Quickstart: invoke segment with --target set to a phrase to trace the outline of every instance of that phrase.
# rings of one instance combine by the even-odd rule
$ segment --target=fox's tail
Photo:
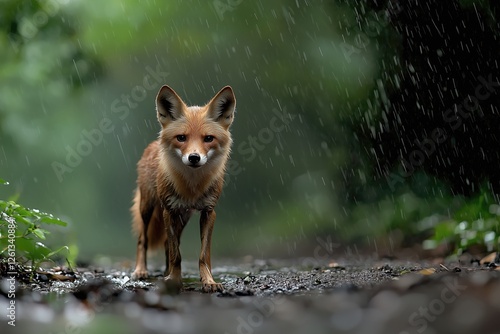
[[[165,227],[163,222],[161,210],[157,206],[155,208],[148,226],[148,250],[156,249],[163,246],[166,240],[166,234]],[[140,210],[140,190],[136,189],[131,210],[133,222],[132,223],[132,229],[135,235],[138,236],[143,232],[143,228],[144,224]]]

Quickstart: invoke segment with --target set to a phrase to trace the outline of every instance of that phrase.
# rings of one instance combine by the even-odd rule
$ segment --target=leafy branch
[[[0,258],[8,259],[11,263],[13,259],[20,263],[31,262],[31,266],[32,274],[44,262],[50,261],[54,263],[54,257],[64,251],[69,255],[69,249],[66,245],[53,250],[44,244],[47,237],[50,233],[45,227],[52,225],[67,226],[67,223],[59,219],[48,213],[42,212],[36,209],[29,209],[11,200],[9,201],[0,200]],[[0,185],[6,185],[9,183],[0,178]]]

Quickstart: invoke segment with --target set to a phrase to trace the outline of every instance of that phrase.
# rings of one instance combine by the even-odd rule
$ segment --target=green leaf
[[[6,181],[0,178],[0,185],[9,185],[9,182]]]
[[[19,223],[20,222],[27,225],[31,227],[31,226],[35,225],[33,223],[24,217],[18,214],[15,214],[11,216]]]
[[[39,241],[35,242],[36,247],[50,251],[50,248],[46,246],[41,242],[37,242]]]
[[[25,238],[16,238],[16,257],[19,258],[20,256],[31,260],[33,259],[40,258],[41,256],[40,251],[35,245],[32,239],[28,237],[23,237]]]
[[[53,224],[63,226],[67,226],[67,223],[57,218],[51,217],[49,216],[45,216],[40,219],[40,222],[47,224]]]
[[[45,240],[46,239],[45,234],[46,231],[41,229],[37,229],[39,228],[32,230],[33,234],[34,234],[39,238],[43,240]]]
[[[451,220],[447,220],[442,222],[435,226],[434,231],[434,237],[433,239],[437,241],[442,241],[452,237],[456,234],[455,233],[454,231],[456,226],[457,225],[455,221]]]
[[[36,217],[36,216],[33,212],[28,209],[25,208],[21,206],[19,206],[15,208],[15,213],[16,213],[21,216],[26,217]]]

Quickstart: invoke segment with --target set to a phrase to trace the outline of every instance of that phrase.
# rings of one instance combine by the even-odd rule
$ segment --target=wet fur
[[[201,211],[200,226],[202,249],[200,256],[200,275],[203,286],[203,290],[207,292],[221,290],[222,286],[214,281],[211,273],[210,254],[211,235],[215,218],[214,209],[222,190],[226,164],[229,157],[232,140],[228,129],[234,117],[235,100],[231,87],[225,87],[205,107],[187,107],[171,88],[164,86],[157,95],[157,115],[162,128],[159,138],[148,146],[138,164],[138,174],[137,185],[131,210],[133,220],[132,227],[138,238],[136,268],[132,277],[136,279],[147,277],[147,250],[165,246],[167,261],[166,280],[172,282],[177,286],[181,286],[180,255],[178,248],[182,231],[195,209]],[[194,149],[202,145],[210,145],[199,141],[198,134],[215,136],[216,142],[210,148],[214,151],[204,166],[195,168],[185,165],[176,152],[176,135],[187,133],[193,138],[185,145],[193,145]]]

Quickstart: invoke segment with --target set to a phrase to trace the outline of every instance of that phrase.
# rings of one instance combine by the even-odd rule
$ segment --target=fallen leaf
[[[73,276],[69,276],[58,274],[47,272],[41,271],[37,271],[38,274],[45,275],[50,279],[56,280],[59,281],[75,281],[76,277]]]
[[[492,253],[484,257],[480,260],[480,264],[483,265],[490,263],[494,263],[497,253],[495,252]]]
[[[423,269],[417,272],[420,274],[423,275],[431,275],[435,273],[436,271],[436,269],[434,268],[426,268],[424,269]]]

